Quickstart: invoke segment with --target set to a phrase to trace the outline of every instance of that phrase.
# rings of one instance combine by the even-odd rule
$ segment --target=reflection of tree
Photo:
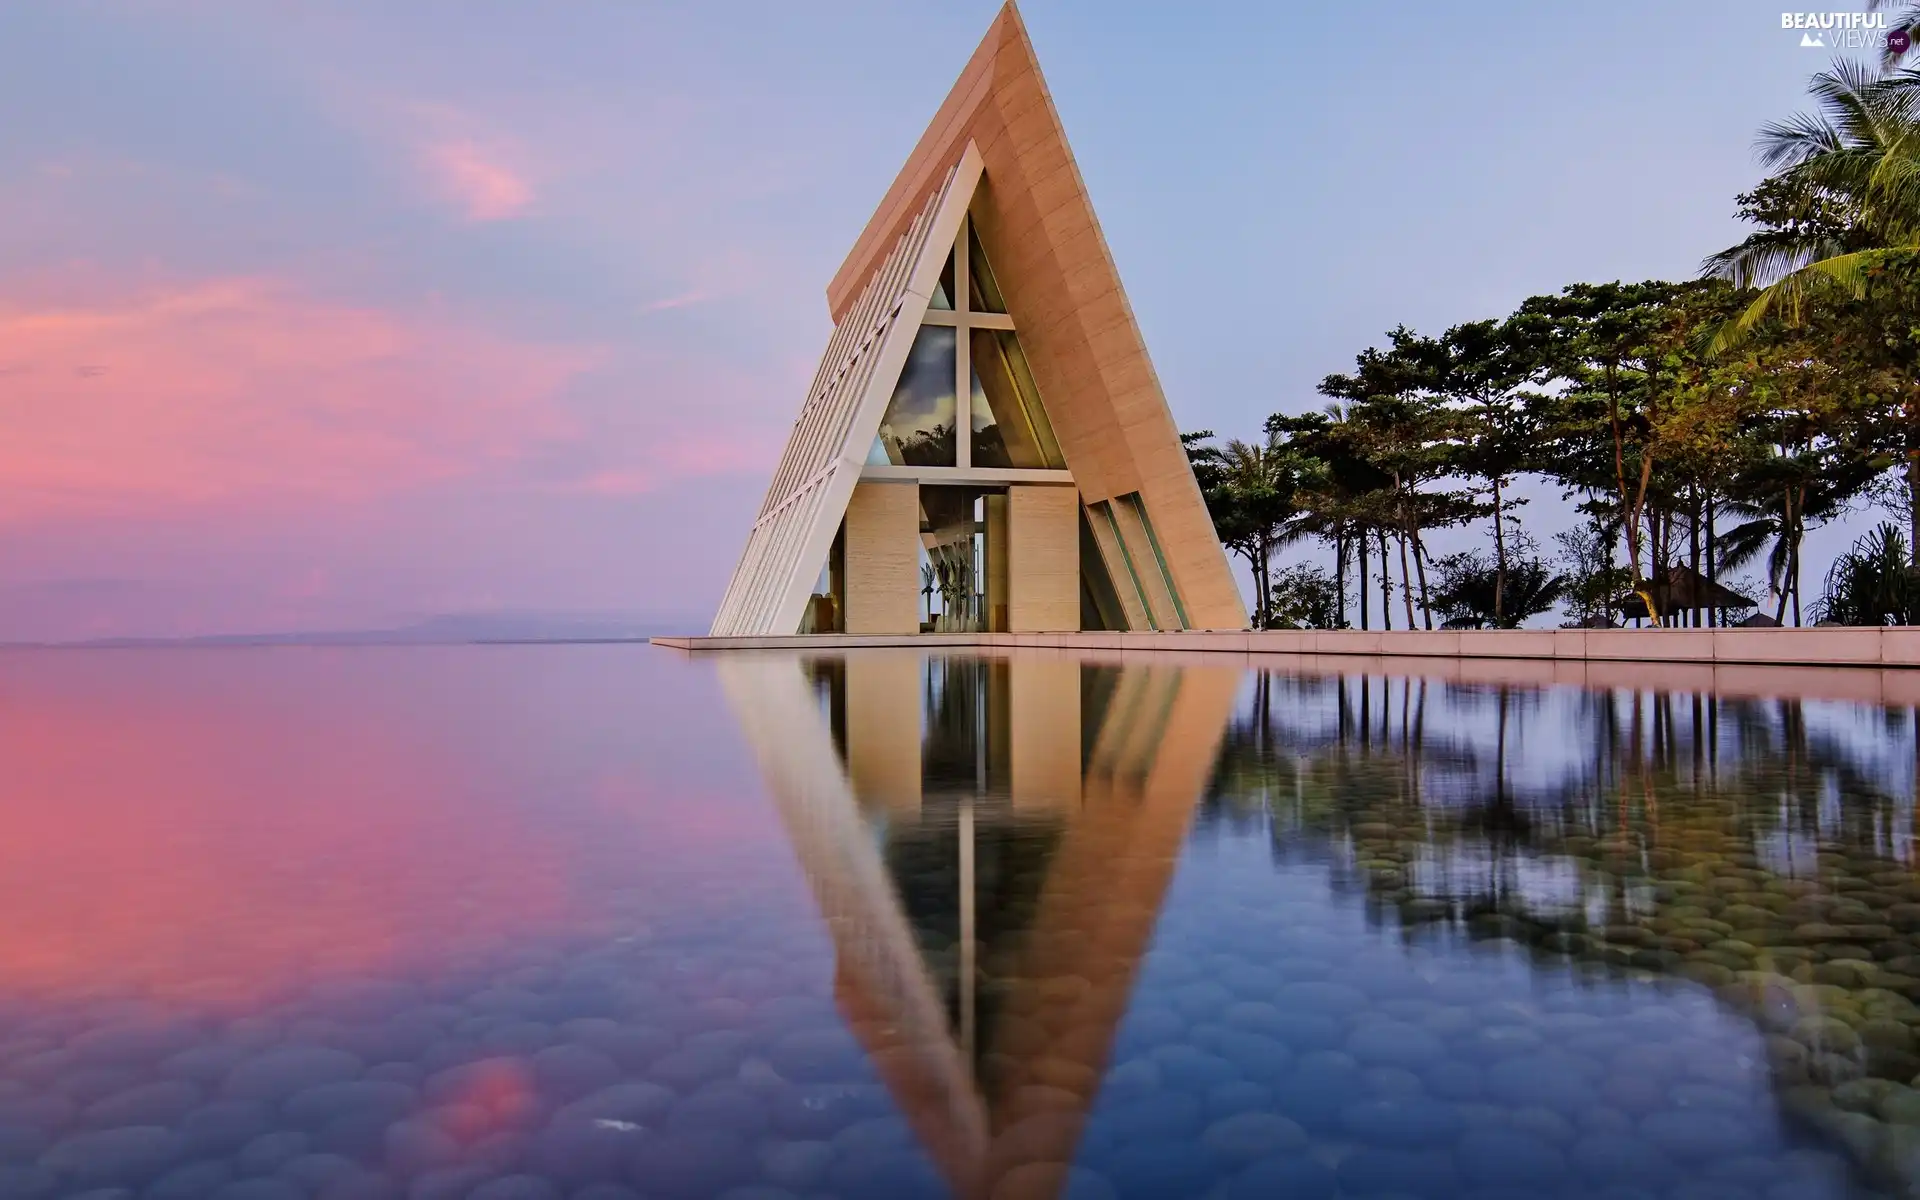
[[[937,424],[925,429],[912,429],[903,436],[891,430],[883,431],[882,436],[895,462],[902,465],[919,466],[953,466],[956,462],[956,425],[950,421]]]
[[[1411,940],[1503,938],[1544,964],[1575,964],[1582,971],[1691,979],[1778,1034],[1792,1021],[1833,1002],[1920,1023],[1920,889],[1910,872],[1919,710],[1642,691],[1545,691],[1375,677],[1310,679],[1275,675],[1254,684],[1253,700],[1230,726],[1208,813],[1269,822],[1275,856],[1328,864],[1337,890],[1363,898],[1369,916]],[[1841,1053],[1782,1051],[1778,1035],[1771,1041],[1780,1082],[1833,1084],[1865,1074],[1906,1083],[1920,1068],[1920,1057],[1902,1038]]]
[[[1819,850],[1861,855],[1895,868],[1910,855],[1915,750],[1899,752],[1901,771],[1890,772],[1885,745],[1906,746],[1920,714],[1813,705],[1786,698],[1763,700],[1642,692],[1551,692],[1378,677],[1316,678],[1270,675],[1255,679],[1251,702],[1231,724],[1207,810],[1215,815],[1264,808],[1279,854],[1324,856],[1344,883],[1364,890],[1383,919],[1397,910],[1408,930],[1440,924],[1514,930],[1533,943],[1630,925],[1657,914],[1644,897],[1733,829],[1739,853],[1762,871],[1817,871]],[[1602,955],[1654,967],[1674,965],[1668,955]]]

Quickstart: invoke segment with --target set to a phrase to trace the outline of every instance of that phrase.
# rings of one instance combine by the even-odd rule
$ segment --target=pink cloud
[[[351,503],[477,473],[520,458],[531,444],[573,436],[575,426],[558,397],[564,386],[604,358],[597,348],[515,342],[460,323],[437,311],[403,312],[333,303],[274,280],[243,277],[103,290],[105,294],[60,304],[0,299],[0,424],[8,433],[0,442],[0,524],[213,508],[247,512],[261,505]]]
[[[503,153],[469,138],[435,142],[423,150],[424,163],[443,196],[462,210],[470,222],[489,222],[511,219],[525,214],[534,200],[534,188],[525,175],[503,161]]]
[[[684,308],[707,302],[713,298],[711,294],[702,289],[695,289],[648,303],[640,309],[642,315]]]

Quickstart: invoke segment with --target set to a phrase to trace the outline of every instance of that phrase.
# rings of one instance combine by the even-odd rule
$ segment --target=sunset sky
[[[0,641],[383,627],[446,613],[606,614],[704,628],[829,330],[822,289],[998,7],[992,0],[787,3],[57,3],[29,0],[0,10]],[[1758,124],[1802,108],[1805,77],[1826,62],[1758,4],[1183,5],[1034,2],[1022,9],[1178,421],[1249,436],[1269,411],[1318,407],[1312,385],[1399,321],[1435,331],[1577,280],[1691,275],[1703,255],[1738,238],[1731,197],[1758,178],[1749,147]]]

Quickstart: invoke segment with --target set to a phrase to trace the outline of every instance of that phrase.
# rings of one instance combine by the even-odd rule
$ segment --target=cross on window
[[[974,236],[969,215],[963,218],[939,285],[945,296],[935,296],[935,306],[944,298],[946,307],[929,306],[923,321],[924,325],[951,327],[957,330],[955,363],[956,429],[969,432],[975,428],[971,329],[1014,330],[1013,319],[1006,313],[996,283]],[[964,469],[973,467],[973,437],[963,434],[957,438],[957,467]]]

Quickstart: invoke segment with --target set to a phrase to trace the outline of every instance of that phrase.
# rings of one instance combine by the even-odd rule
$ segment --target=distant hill
[[[526,612],[435,615],[395,628],[377,629],[268,632],[201,635],[188,637],[119,637],[52,643],[26,644],[98,647],[319,645],[411,645],[548,642],[639,642],[653,636],[701,632],[705,623],[697,619],[640,619],[615,615]]]

